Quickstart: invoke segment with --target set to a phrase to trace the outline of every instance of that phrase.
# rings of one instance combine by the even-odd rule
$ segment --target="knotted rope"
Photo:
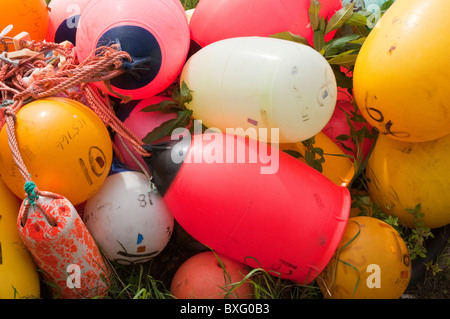
[[[83,63],[78,63],[74,47],[61,44],[34,41],[30,41],[27,45],[29,49],[36,52],[34,55],[15,60],[0,57],[0,90],[1,94],[0,115],[0,129],[6,125],[9,146],[16,164],[25,182],[25,190],[29,205],[36,205],[39,196],[60,196],[55,194],[39,190],[32,180],[28,171],[22,159],[15,134],[16,115],[23,105],[37,99],[53,96],[64,92],[68,97],[81,102],[84,94],[88,106],[97,114],[106,126],[110,128],[130,143],[134,150],[141,156],[149,156],[149,153],[142,148],[143,142],[122,123],[116,116],[110,103],[109,98],[101,95],[99,90],[88,84],[94,82],[104,81],[110,89],[109,80],[123,73],[122,65],[124,60],[132,61],[129,54],[112,46],[99,48],[87,59]],[[113,92],[117,96],[121,97],[125,103],[128,98]],[[55,222],[51,216],[46,216],[49,222]],[[52,56],[42,59],[46,54],[53,52]],[[80,92],[76,92],[72,89],[80,86]]]

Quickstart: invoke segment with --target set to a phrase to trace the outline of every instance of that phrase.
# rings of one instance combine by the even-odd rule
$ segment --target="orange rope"
[[[138,154],[145,157],[151,155],[142,148],[143,142],[117,118],[111,106],[109,98],[101,96],[98,89],[88,84],[93,82],[108,81],[124,72],[121,68],[123,60],[132,60],[127,52],[119,51],[114,47],[99,47],[88,59],[78,64],[74,47],[68,47],[61,44],[33,41],[27,44],[31,50],[36,51],[36,55],[13,61],[3,58],[0,62],[0,90],[1,94],[0,119],[0,129],[6,124],[9,145],[14,159],[25,181],[31,182],[30,176],[22,159],[15,135],[15,127],[16,115],[22,106],[31,100],[53,96],[60,93],[64,93],[71,98],[80,102],[84,93],[87,100],[88,106],[100,117],[104,124],[129,142]],[[55,70],[52,64],[57,63],[61,54],[65,57],[65,64]],[[53,56],[44,60],[37,57],[53,50]],[[44,195],[48,193],[35,189],[37,195]],[[73,88],[80,86],[82,92],[73,92]],[[123,158],[121,153],[119,157]]]

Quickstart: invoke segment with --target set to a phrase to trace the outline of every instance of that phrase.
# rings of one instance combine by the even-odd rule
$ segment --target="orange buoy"
[[[335,299],[399,299],[408,286],[411,275],[411,262],[409,253],[405,242],[395,229],[385,222],[376,218],[366,216],[350,217],[335,255],[331,260],[321,275],[322,279],[317,281],[322,292],[326,298]]]
[[[73,205],[77,205],[85,201],[98,190],[108,175],[112,161],[112,143],[107,129],[101,119],[85,105],[70,99],[53,97],[33,101],[23,106],[16,114],[15,133],[22,159],[38,189],[56,193],[66,197]],[[24,181],[9,146],[7,130],[5,125],[0,132],[0,173],[3,177],[5,182],[17,197],[24,199]]]
[[[12,33],[7,36],[14,36],[22,32],[26,32],[29,33],[31,40],[43,40],[45,37],[47,32],[49,20],[49,16],[46,1],[44,0],[23,0],[19,1],[15,0],[1,0],[0,21],[0,31],[9,26],[9,25],[13,25]],[[11,43],[8,47],[8,51],[14,51],[14,47]]]
[[[249,280],[240,284],[248,273],[247,267],[242,263],[222,255],[217,255],[211,251],[205,251],[192,256],[179,267],[174,276],[171,283],[171,293],[178,299],[253,299],[252,285]]]

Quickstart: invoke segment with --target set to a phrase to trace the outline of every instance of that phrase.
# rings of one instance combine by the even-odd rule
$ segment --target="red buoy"
[[[145,160],[153,175],[153,180],[175,219],[190,235],[217,252],[253,267],[260,267],[280,273],[283,278],[287,278],[303,284],[311,282],[324,268],[332,257],[344,231],[349,214],[351,198],[347,188],[336,185],[317,171],[293,157],[267,144],[240,136],[217,133],[195,134],[189,138],[185,135],[180,139],[158,144],[143,146],[153,155]]]

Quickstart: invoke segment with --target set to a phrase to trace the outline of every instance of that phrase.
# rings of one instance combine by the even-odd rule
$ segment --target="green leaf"
[[[184,97],[190,101],[192,98],[191,91],[185,82],[186,81],[182,81],[181,87],[180,90],[181,96]]]
[[[326,23],[324,19],[325,18],[320,18],[319,26],[317,30],[314,31],[313,38],[313,43],[314,47],[319,53],[323,54],[322,50],[325,46],[326,41],[325,40],[324,35],[324,30]]]
[[[395,1],[396,0],[389,0],[385,2],[380,6],[381,13],[382,12],[384,12],[388,10]]]
[[[351,26],[361,26],[366,27],[367,25],[367,16],[357,12],[354,12],[350,17],[345,23]]]
[[[181,105],[183,105],[192,101],[192,91],[188,88],[187,84],[183,81],[180,87],[173,90],[172,95],[173,100]]]
[[[370,31],[366,26],[354,26],[354,27],[358,34],[360,34],[365,37],[367,37],[369,35]]]
[[[316,147],[315,146],[312,150],[312,152],[317,154],[322,157],[323,157],[324,152],[322,148]]]
[[[329,64],[335,64],[341,66],[347,67],[354,66],[358,54],[341,54],[343,55],[339,55],[329,60],[328,59]]]
[[[154,129],[145,136],[142,140],[144,143],[149,144],[156,141],[160,139],[171,135],[176,128],[185,127],[189,124],[192,114],[192,110],[177,111],[177,118],[169,120],[163,123],[159,126]]]
[[[368,38],[365,36],[360,35],[360,38],[353,40],[352,40],[347,43],[351,44],[355,44],[362,45],[365,41]]]
[[[330,56],[338,54],[339,51],[347,44],[360,38],[361,38],[361,34],[349,34],[344,36],[343,36],[329,41],[324,47],[325,51],[325,56]]]
[[[335,139],[339,141],[345,141],[350,140],[351,137],[349,135],[345,134],[340,134],[342,135],[338,135]]]
[[[315,30],[313,36],[313,43],[314,47],[318,52],[322,51],[322,50],[325,45],[325,41],[323,32],[320,30]]]
[[[340,71],[340,67],[337,65],[331,65],[337,84],[338,87],[342,88],[349,89],[353,88],[353,81],[351,77],[346,76],[344,72]]]
[[[147,106],[140,111],[141,112],[150,112],[159,111],[167,113],[168,112],[172,112],[174,108],[175,109],[179,108],[178,104],[175,101],[171,100],[164,100],[157,104],[154,104]]]
[[[302,44],[309,45],[308,40],[305,38],[287,31],[288,32],[282,32],[271,35],[268,37],[275,38],[276,38],[290,41]]]
[[[311,0],[309,11],[309,16],[311,27],[313,31],[317,30],[319,27],[320,19],[320,15],[321,3],[317,0]]]
[[[325,30],[325,34],[327,34],[332,31],[339,29],[353,14],[354,4],[353,2],[347,4],[342,8],[335,13],[328,22]]]

